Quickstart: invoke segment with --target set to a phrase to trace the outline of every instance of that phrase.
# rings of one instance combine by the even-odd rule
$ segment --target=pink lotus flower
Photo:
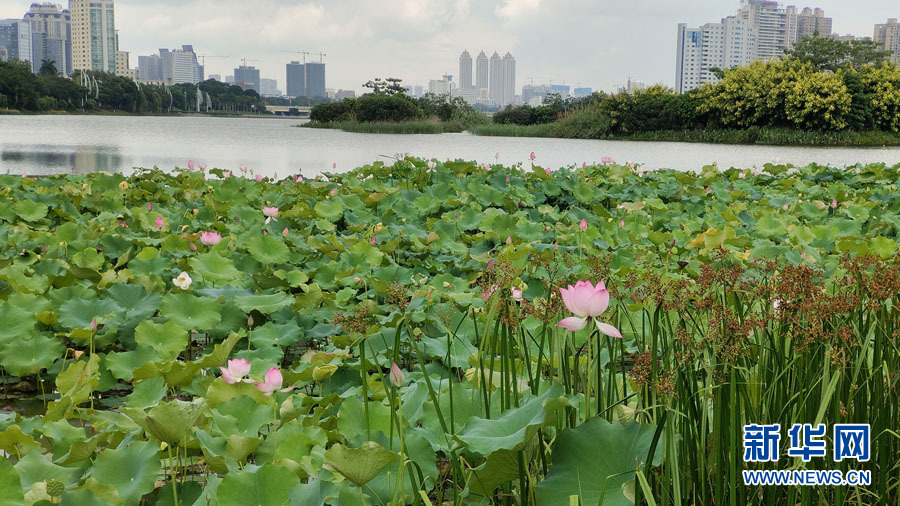
[[[370,244],[374,246],[375,245],[377,244],[377,236],[373,236],[370,242]]]
[[[482,299],[486,301],[487,300],[495,293],[498,288],[499,290],[499,286],[495,284],[493,284],[489,289],[485,290],[483,294],[482,295]]]
[[[252,383],[252,380],[243,378],[250,372],[251,366],[250,362],[244,359],[232,359],[227,361],[227,367],[218,367],[222,373],[222,377],[226,382],[228,384],[232,384],[242,382]]]
[[[256,174],[254,178],[256,182],[261,182],[263,178],[262,177],[260,174]]]
[[[205,231],[200,234],[200,242],[205,245],[209,246],[213,246],[219,244],[222,239],[221,233]]]
[[[583,232],[585,232],[587,228],[587,224],[586,219],[583,218],[580,223],[579,226],[580,230]]]
[[[147,208],[149,209],[147,210],[152,212],[153,206],[153,204],[152,203],[148,203]]]
[[[509,245],[513,244],[512,243],[512,239],[511,236],[508,236],[506,240],[506,244]]]
[[[335,188],[330,191],[330,195],[333,196],[335,196],[337,193],[337,189]]]
[[[197,249],[197,248],[194,242],[190,242],[189,245],[191,251],[196,251]]]
[[[786,203],[783,206],[784,211],[789,209],[789,205],[790,204]]]
[[[285,388],[282,388],[283,382],[283,376],[277,367],[272,367],[265,373],[264,382],[255,384],[256,388],[266,396],[271,396],[275,391],[287,392],[293,389],[293,386]]]
[[[247,327],[252,329],[254,322],[254,320],[251,313],[251,315],[248,316],[247,324],[249,326]]]
[[[535,160],[536,156],[534,152],[531,152],[530,154],[530,158],[532,161]]]
[[[518,302],[521,302],[523,297],[522,296],[523,293],[522,290],[515,287],[511,287],[511,294],[513,299]]]
[[[545,173],[548,175],[550,175],[552,172],[550,168],[545,168]]]
[[[93,333],[96,333],[98,328],[98,323],[95,317],[91,322],[88,330]]]
[[[396,363],[392,362],[390,370],[389,377],[391,383],[394,387],[398,388],[402,386],[404,382],[404,376],[402,371]]]
[[[602,156],[601,162],[604,164],[610,164],[614,163],[614,161],[611,157],[605,156],[603,158]]]
[[[739,179],[743,179],[746,178],[746,173],[742,171],[742,172],[739,173],[738,176]]]
[[[436,165],[434,161],[429,160],[427,163],[427,167],[429,171],[434,171]]]
[[[246,173],[248,169],[247,168],[245,165],[241,164],[239,167],[239,169],[242,173]]]
[[[228,172],[224,173],[224,178],[227,179],[233,176],[233,173],[230,169]]]
[[[337,165],[336,162],[333,162],[333,169],[336,169]]]
[[[278,171],[274,172],[274,176],[273,177],[276,182],[278,180],[278,176],[277,172]]]
[[[198,163],[198,168],[201,170],[205,170],[207,166],[207,164],[203,162],[199,162],[201,163]]]
[[[289,234],[289,229],[286,227],[285,227],[282,233],[283,237],[287,238]]]
[[[558,243],[555,241],[553,244],[554,250],[557,251],[558,251]]]
[[[625,225],[624,219],[621,219],[619,225],[620,227],[624,227]]]
[[[510,179],[508,175],[506,178],[506,183],[508,184],[510,181]]]
[[[606,323],[601,322],[596,318],[608,309],[609,301],[609,293],[606,289],[603,281],[598,282],[595,286],[586,281],[579,280],[574,286],[570,285],[566,288],[559,288],[563,301],[568,310],[576,316],[568,317],[558,322],[556,326],[565,328],[569,331],[580,331],[587,325],[588,318],[593,319],[599,331],[608,336],[618,338],[623,337],[618,329]]]
[[[162,216],[157,216],[154,223],[155,227],[159,229],[163,228],[165,226],[165,222]]]
[[[189,170],[193,170],[195,166],[194,162],[191,160],[189,160],[188,165]]]
[[[278,216],[279,212],[279,207],[263,207],[263,213],[267,218],[264,224],[268,224],[272,221],[278,221],[276,217]]]
[[[585,162],[584,161],[582,166],[583,170],[585,168],[587,168],[587,163]]]
[[[831,206],[832,208],[836,208],[838,205],[838,204],[835,198],[831,202]]]

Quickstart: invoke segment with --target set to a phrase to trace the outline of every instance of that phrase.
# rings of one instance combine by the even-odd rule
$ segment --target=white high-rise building
[[[797,41],[801,40],[805,37],[811,37],[817,34],[820,37],[830,37],[832,33],[833,20],[824,16],[824,11],[820,8],[813,9],[806,7],[797,17],[798,26],[797,31]]]
[[[708,23],[696,28],[690,28],[684,23],[678,25],[676,56],[676,90],[680,93],[694,89],[705,83],[715,83],[719,79],[709,71],[713,68],[726,69],[746,65],[755,60],[766,61],[780,57],[809,30],[821,32],[827,29],[830,33],[831,19],[824,17],[824,11],[817,9],[813,11],[808,9],[799,14],[794,6],[781,7],[775,0],[741,0],[737,15],[725,17],[718,23]]]
[[[265,78],[260,78],[260,95],[264,97],[278,97],[282,96],[282,92],[278,89],[277,84],[277,80],[273,79]]]
[[[506,106],[502,99],[505,82],[503,75],[505,66],[503,60],[495,50],[490,59],[489,92],[489,97],[496,102],[495,103],[501,107]]]
[[[116,73],[116,54],[117,50],[115,28],[115,5],[114,0],[70,0],[69,7],[71,15],[71,36],[72,70],[91,70]]]
[[[489,60],[483,49],[476,58],[475,69],[475,88],[476,96],[480,96],[484,93],[488,93],[489,87]],[[480,90],[486,90],[483,92]]]
[[[900,64],[900,25],[896,18],[889,18],[885,24],[875,24],[873,40],[880,45],[881,49],[892,51],[891,60],[895,63]]]
[[[473,63],[472,58],[468,51],[464,50],[459,59],[459,89],[467,91],[473,87],[472,81],[473,75]]]
[[[503,95],[500,103],[504,105],[511,104],[514,102],[516,85],[516,62],[513,56],[508,51],[503,58]]]

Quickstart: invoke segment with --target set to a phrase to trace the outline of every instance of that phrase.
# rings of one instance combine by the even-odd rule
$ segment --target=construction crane
[[[242,66],[246,67],[246,62],[250,61],[253,62],[257,62],[262,60],[255,59],[241,58]]]
[[[281,50],[281,52],[299,54],[303,55],[303,62],[305,65],[306,61],[306,57],[311,54],[310,52],[302,50],[301,51],[297,51]]]
[[[328,55],[320,52],[318,53],[311,53],[314,55],[318,55],[320,60],[319,64],[320,63],[323,63],[323,58]]]
[[[200,55],[196,55],[201,59],[201,65],[205,66],[205,58],[209,57],[210,58],[229,58],[229,56],[219,56],[203,54],[198,54]]]

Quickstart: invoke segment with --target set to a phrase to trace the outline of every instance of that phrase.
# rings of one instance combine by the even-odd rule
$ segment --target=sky
[[[324,54],[328,88],[362,91],[362,83],[377,77],[399,77],[407,84],[427,86],[428,81],[449,72],[457,79],[459,54],[466,48],[474,57],[483,49],[486,54],[511,52],[517,61],[517,94],[525,84],[567,84],[611,92],[631,78],[647,83],[674,85],[677,23],[684,22],[694,27],[736,13],[738,0],[385,0],[117,0],[116,23],[120,38],[120,49],[131,52],[131,67],[137,67],[137,56],[153,54],[161,47],[176,48],[191,43],[198,54],[206,54],[206,74],[231,75],[242,59],[261,70],[262,77],[277,79],[280,90],[285,88],[285,63],[304,57],[289,50]],[[883,23],[889,17],[900,18],[900,3],[896,0],[819,0],[815,3],[790,2],[800,7],[823,7],[837,33],[871,37],[875,23]],[[0,18],[21,18],[31,1],[0,0]],[[320,61],[316,54],[307,61]]]

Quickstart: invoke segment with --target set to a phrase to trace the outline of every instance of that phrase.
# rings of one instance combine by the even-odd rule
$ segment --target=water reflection
[[[124,166],[122,157],[117,148],[110,146],[80,146],[71,151],[60,150],[60,146],[44,145],[19,145],[3,148],[0,152],[0,171],[9,174],[22,172],[30,174],[60,174],[64,173],[83,174],[100,171],[115,172],[121,171]]]

